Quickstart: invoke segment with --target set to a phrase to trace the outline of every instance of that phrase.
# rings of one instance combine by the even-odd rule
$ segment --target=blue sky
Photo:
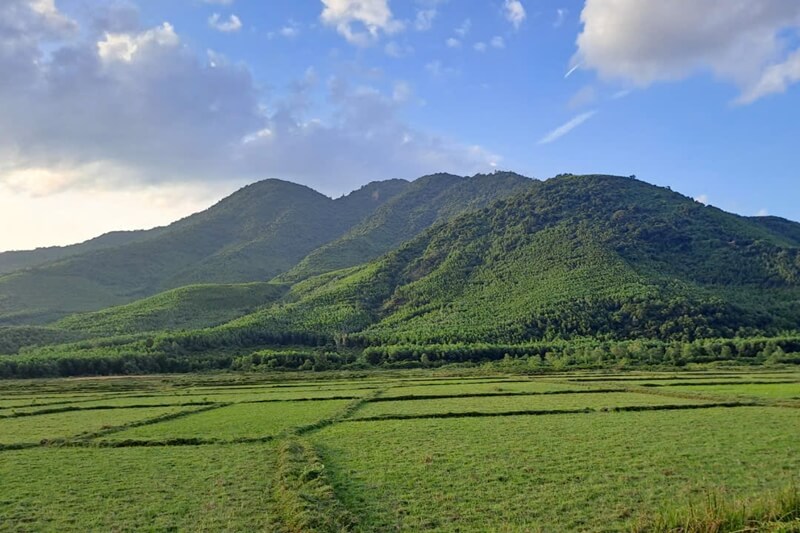
[[[6,116],[0,131],[0,223],[21,229],[0,237],[0,250],[75,242],[109,230],[155,226],[204,208],[249,181],[271,177],[297,181],[336,197],[372,180],[415,177],[438,170],[466,174],[505,168],[541,179],[563,172],[632,174],[741,215],[772,214],[800,221],[800,151],[800,4],[794,0],[754,0],[733,5],[727,0],[402,0],[124,0],[7,0],[0,15],[0,79],[0,112]]]

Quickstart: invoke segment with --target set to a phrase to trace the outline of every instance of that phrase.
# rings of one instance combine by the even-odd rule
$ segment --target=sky
[[[247,183],[271,177],[302,183],[334,198],[374,180],[411,179],[434,172],[475,173],[509,169],[541,180],[563,172],[629,174],[741,215],[774,215],[800,221],[800,8],[798,0],[335,0],[1,0],[0,11],[0,251],[79,242],[111,230],[147,228],[168,223],[209,206]]]

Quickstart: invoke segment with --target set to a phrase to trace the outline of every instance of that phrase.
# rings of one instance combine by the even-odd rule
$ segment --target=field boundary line
[[[291,435],[279,446],[277,465],[273,486],[274,512],[287,531],[312,533],[343,532],[352,531],[358,522],[357,517],[347,509],[338,497],[327,475],[326,468],[315,448],[312,444],[296,435]]]
[[[169,413],[150,418],[121,425],[90,433],[78,434],[66,440],[70,441],[91,441],[108,435],[135,428],[150,425],[182,418],[209,411],[229,406],[229,402],[209,405],[198,409],[177,411],[176,413]]]
[[[690,383],[667,383],[635,384],[638,386],[649,388],[684,387],[722,386],[731,385],[735,386],[744,385],[764,385],[791,384],[800,383],[800,380],[795,379],[793,380],[759,381],[718,382]]]
[[[91,406],[86,407],[78,406],[68,406],[60,408],[43,409],[38,411],[13,413],[9,415],[0,415],[0,419],[9,419],[34,416],[42,415],[84,411],[107,410],[133,409],[156,408],[181,407],[208,406],[217,405],[217,402],[195,402],[197,403],[177,404],[149,404],[117,405]]]
[[[344,421],[351,422],[365,422],[393,420],[433,419],[456,418],[468,418],[522,416],[540,416],[574,414],[612,413],[619,412],[690,410],[716,408],[760,407],[760,404],[743,402],[719,402],[717,403],[694,404],[653,405],[643,406],[629,406],[598,408],[590,408],[551,410],[524,410],[491,412],[469,411],[454,413],[400,414],[393,414],[359,418],[351,418]]]
[[[381,396],[373,399],[368,403],[379,402],[402,401],[426,400],[455,398],[475,398],[521,396],[557,395],[576,394],[607,393],[624,393],[631,392],[627,389],[621,388],[610,388],[606,389],[566,390],[542,391],[536,391],[530,392],[526,391],[514,392],[515,391],[493,393],[489,392],[485,393],[464,393],[466,394],[425,395]]]

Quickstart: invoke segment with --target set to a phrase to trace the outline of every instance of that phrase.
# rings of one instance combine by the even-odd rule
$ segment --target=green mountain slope
[[[156,228],[152,230],[110,232],[79,244],[60,247],[49,247],[26,251],[11,251],[0,253],[0,274],[4,274],[19,270],[36,266],[84,253],[120,246],[151,236],[159,232],[163,228]]]
[[[494,201],[520,192],[536,183],[528,178],[509,172],[497,172],[490,175],[480,174],[472,177],[464,178],[448,174],[437,174],[417,179],[401,193],[390,200],[340,238],[315,250],[288,272],[280,277],[281,282],[294,282],[316,275],[365,263],[393,249],[438,222],[448,220],[461,213],[482,208]]]
[[[399,180],[370,184],[346,197],[334,200],[303,186],[277,180],[266,180],[246,187],[207,210],[174,223],[153,236],[118,247],[86,253],[0,277],[0,323],[43,323],[75,312],[90,311],[125,303],[169,289],[200,282],[231,283],[268,280],[290,268],[312,250],[338,237],[384,202],[405,188],[409,183]]]
[[[55,328],[82,333],[86,336],[108,336],[134,334],[156,331],[168,331],[182,329],[197,329],[217,325],[252,312],[281,298],[289,290],[287,286],[271,283],[250,283],[225,285],[194,285],[171,290],[146,299],[96,312],[72,315],[54,324]]]
[[[708,337],[770,333],[800,328],[800,247],[787,244],[786,237],[750,220],[704,206],[670,191],[627,178],[604,176],[564,177],[548,180],[532,190],[431,229],[392,253],[367,265],[320,276],[295,285],[283,303],[242,318],[206,334],[222,338],[237,330],[258,331],[262,341],[282,341],[286,337],[348,336],[358,343],[508,342],[588,336],[620,339],[641,337],[686,340]]]

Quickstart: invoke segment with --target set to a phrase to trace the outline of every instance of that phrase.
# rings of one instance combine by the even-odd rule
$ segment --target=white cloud
[[[423,9],[417,11],[416,17],[414,23],[414,28],[418,31],[426,31],[431,29],[433,25],[434,20],[437,15],[437,9]]]
[[[493,48],[500,49],[504,49],[505,47],[505,40],[500,36],[496,36],[491,39],[490,44]]]
[[[705,205],[709,205],[709,198],[707,194],[702,194],[694,198],[694,200]]]
[[[209,17],[208,22],[209,26],[221,32],[234,32],[239,31],[242,27],[241,19],[233,13],[227,19],[223,19],[218,13],[214,13]]]
[[[784,62],[768,66],[763,72],[759,80],[746,90],[741,96],[738,101],[740,103],[750,103],[765,96],[778,93],[784,93],[790,85],[800,81],[800,49],[789,56]]]
[[[474,50],[480,52],[484,52],[488,49],[486,43],[482,42],[478,42],[473,45]]]
[[[567,134],[594,116],[598,112],[593,110],[578,115],[566,123],[553,130],[541,139],[537,144],[547,144],[553,142]]]
[[[525,8],[520,0],[504,0],[503,11],[505,18],[513,25],[515,29],[518,29],[525,20],[527,15]]]
[[[756,216],[761,217],[765,217],[769,216],[769,212],[767,209],[763,209],[763,208],[758,211]]]
[[[468,18],[463,21],[460,26],[453,31],[459,36],[463,38],[471,31],[472,25],[471,19]]]
[[[667,2],[647,2],[639,0],[587,0],[581,16],[584,27],[578,38],[578,51],[573,61],[595,70],[605,79],[619,80],[642,88],[655,82],[680,80],[697,72],[712,72],[717,78],[735,83],[742,89],[741,103],[751,102],[767,94],[785,91],[789,85],[800,80],[800,51],[791,46],[792,40],[784,37],[786,31],[797,31],[800,27],[800,2],[793,0],[674,0]]]
[[[179,45],[180,41],[171,24],[165,22],[161,26],[139,33],[105,33],[103,39],[97,42],[97,49],[99,57],[105,61],[120,61],[129,62],[133,60],[136,54],[148,47],[175,47]]]
[[[453,49],[462,47],[461,46],[461,41],[455,38],[451,38],[446,39],[445,43],[448,48],[453,48]]]
[[[575,109],[587,106],[593,104],[597,99],[597,93],[594,87],[590,85],[587,85],[578,90],[570,99],[567,106],[571,109]]]
[[[398,103],[404,103],[410,100],[413,95],[413,91],[409,83],[404,81],[397,81],[394,85],[392,96],[393,100]]]
[[[321,18],[324,24],[334,27],[349,42],[358,46],[366,46],[373,43],[380,37],[381,33],[392,34],[402,30],[403,26],[402,22],[394,19],[387,0],[321,0],[324,6]]]
[[[415,100],[410,85],[399,81],[385,93],[357,84],[375,82],[371,72],[345,72],[352,85],[337,78],[327,87],[321,87],[313,69],[286,88],[261,89],[246,65],[211,50],[194,51],[168,22],[152,28],[139,28],[137,16],[112,21],[106,15],[82,29],[59,13],[34,11],[28,0],[6,0],[15,3],[16,18],[0,17],[0,73],[0,108],[0,227],[15,227],[24,208],[6,209],[10,198],[40,215],[50,197],[77,199],[80,194],[102,196],[98,191],[114,191],[115,200],[139,190],[174,186],[219,190],[259,178],[278,177],[306,184],[331,194],[342,194],[370,180],[394,177],[410,178],[443,169],[464,174],[488,169],[499,159],[489,151],[411,127],[401,117],[401,109]],[[40,216],[40,225],[52,232],[54,243],[61,239],[58,219]],[[121,217],[118,224],[109,218],[110,227],[96,226],[92,231],[143,226],[147,217],[135,224]],[[432,75],[446,76],[456,71],[439,63],[426,67]],[[6,1],[0,3],[0,15],[10,14]],[[89,236],[72,232],[69,241]]]
[[[443,78],[447,77],[452,76],[458,73],[456,69],[446,66],[439,60],[435,60],[430,62],[425,65],[425,69],[429,74],[435,78]]]
[[[406,57],[412,54],[414,50],[410,45],[405,44],[401,44],[395,41],[391,41],[386,44],[384,48],[384,52],[389,56],[395,58],[401,58]]]
[[[569,12],[568,10],[563,8],[558,8],[560,9],[556,9],[556,17],[553,23],[554,28],[558,28],[562,26],[565,21],[567,16]]]

